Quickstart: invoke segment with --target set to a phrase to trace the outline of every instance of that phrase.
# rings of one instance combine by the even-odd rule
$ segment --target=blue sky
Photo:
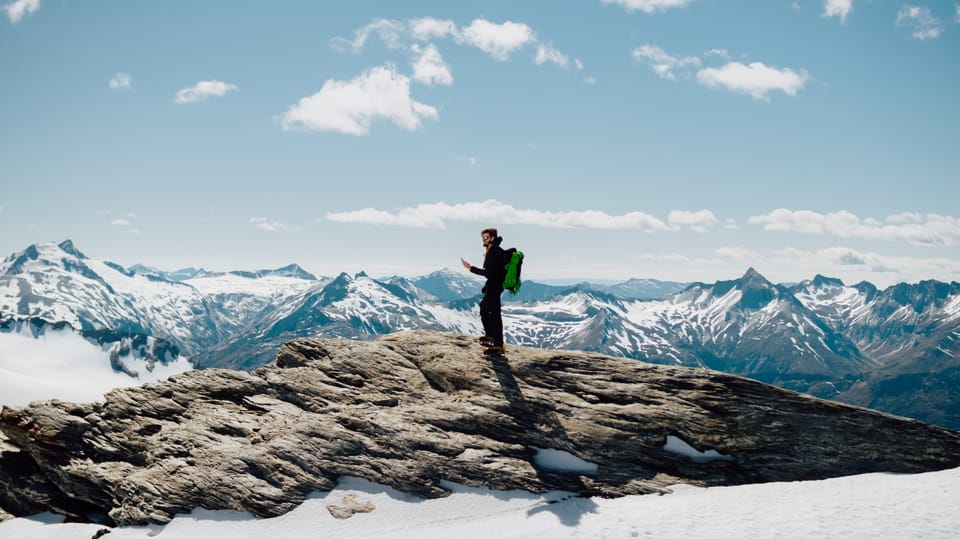
[[[331,275],[341,271],[414,275],[481,259],[479,230],[497,225],[507,244],[524,250],[528,278],[551,279],[650,277],[682,281],[732,279],[751,266],[775,281],[797,281],[821,274],[882,285],[923,279],[960,280],[960,93],[960,6],[942,1],[799,0],[795,1],[641,0],[558,2],[494,2],[128,1],[17,0],[0,12],[0,254],[9,254],[35,242],[71,239],[90,256],[169,269],[194,266],[215,270],[267,268],[295,262],[318,274]]]

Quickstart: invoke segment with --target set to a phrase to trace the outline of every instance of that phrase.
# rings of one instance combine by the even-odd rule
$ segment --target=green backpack
[[[514,296],[519,293],[521,286],[521,271],[524,254],[515,248],[505,249],[506,261],[505,267],[506,271],[503,283],[503,289],[510,291]]]

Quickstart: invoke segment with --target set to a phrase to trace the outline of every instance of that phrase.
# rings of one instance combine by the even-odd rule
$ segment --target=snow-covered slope
[[[228,338],[242,329],[263,312],[321,282],[297,266],[289,266],[278,270],[214,274],[202,272],[178,281],[168,280],[149,273],[136,273],[111,262],[95,260],[85,256],[68,240],[61,243],[43,243],[29,246],[24,251],[11,255],[0,264],[0,323],[9,330],[15,326],[19,331],[26,322],[36,328],[65,324],[89,338],[93,336],[101,340],[110,333],[118,338],[140,336],[160,339],[173,345],[175,351],[191,356]]]
[[[39,319],[49,323],[64,322],[81,331],[108,331],[122,334],[147,335],[171,341],[189,355],[202,347],[220,339],[219,317],[204,296],[191,286],[181,283],[159,280],[126,272],[121,266],[85,257],[69,240],[59,244],[47,243],[32,245],[23,251],[8,257],[0,267],[0,318],[7,320]]]
[[[362,273],[352,276],[343,272],[332,281],[313,286],[300,295],[287,301],[274,311],[265,313],[257,320],[256,325],[237,337],[207,351],[198,358],[198,366],[210,367],[250,368],[262,365],[272,360],[280,345],[295,337],[335,337],[361,339],[407,329],[436,329],[475,333],[480,321],[474,317],[472,322],[462,311],[442,304],[424,302],[416,288],[410,281],[397,277],[386,280],[376,280]]]
[[[282,516],[262,520],[241,512],[198,509],[165,525],[110,529],[109,538],[124,539],[159,537],[166,539],[243,539],[312,537],[361,538],[435,538],[486,539],[490,537],[524,539],[534,537],[566,538],[809,537],[846,538],[906,537],[930,539],[955,538],[960,525],[960,512],[956,511],[956,500],[960,494],[960,468],[920,474],[867,474],[816,481],[788,482],[705,488],[676,486],[671,494],[602,498],[582,498],[558,491],[536,494],[520,491],[500,491],[443,483],[454,492],[447,498],[426,500],[356,478],[342,477],[333,491],[313,493],[301,506]],[[89,539],[105,527],[93,524],[63,523],[63,517],[47,513],[28,518],[14,519],[0,524],[0,536],[24,539]]]

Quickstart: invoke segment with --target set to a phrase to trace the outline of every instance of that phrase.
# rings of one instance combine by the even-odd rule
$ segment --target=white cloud
[[[740,229],[740,227],[736,220],[733,218],[727,218],[724,225],[724,228],[730,230],[736,230]]]
[[[956,4],[955,7],[955,13],[954,22],[960,24],[960,4]]]
[[[679,210],[672,210],[668,216],[668,221],[672,228],[676,229],[685,226],[696,232],[705,233],[711,228],[717,225],[718,221],[713,212],[706,210],[701,210],[696,212],[692,212]]]
[[[132,77],[128,73],[119,72],[110,80],[108,84],[111,89],[130,89],[132,82]]]
[[[338,37],[331,40],[331,44],[336,50],[359,52],[367,43],[371,35],[377,35],[391,49],[408,49],[420,55],[418,44],[410,42],[427,42],[440,39],[452,39],[459,44],[477,47],[499,61],[508,61],[513,53],[529,44],[539,45],[534,60],[539,65],[549,61],[565,67],[569,64],[570,59],[551,44],[540,42],[532,28],[524,23],[508,21],[498,24],[485,19],[475,19],[467,26],[460,28],[451,20],[443,20],[430,17],[402,20],[378,19],[355,31],[352,39]],[[577,69],[583,69],[583,64],[576,60]]]
[[[747,65],[737,62],[730,62],[720,68],[706,68],[699,71],[696,77],[700,83],[712,87],[723,87],[732,91],[745,93],[757,99],[768,100],[767,93],[779,90],[791,96],[795,95],[805,84],[810,77],[805,71],[796,72],[789,68],[781,69],[767,66],[760,62],[754,62]]]
[[[943,23],[933,15],[928,7],[905,4],[901,8],[897,15],[896,26],[908,26],[913,30],[911,35],[915,38],[921,40],[938,38],[944,29]]]
[[[36,12],[40,6],[40,0],[17,0],[4,6],[3,9],[6,11],[11,23],[16,24],[25,16]]]
[[[574,62],[575,62],[575,66],[577,70],[582,70],[584,69],[584,65],[583,64],[579,59],[575,59]]]
[[[799,277],[798,273],[809,275],[817,273],[833,276],[840,276],[848,284],[854,284],[861,280],[867,280],[881,287],[900,282],[916,282],[928,279],[937,279],[946,281],[957,280],[960,275],[960,260],[945,258],[920,258],[886,255],[862,251],[843,246],[825,248],[814,251],[806,251],[794,248],[788,248],[766,254],[762,257],[769,263],[790,269],[794,279]]]
[[[584,80],[585,83],[589,85],[595,85],[598,83],[597,82],[596,78],[592,76],[587,76]]]
[[[460,159],[465,162],[472,167],[479,167],[479,163],[477,159],[474,157],[467,157]]]
[[[683,58],[671,56],[662,49],[656,46],[647,44],[637,48],[632,51],[631,55],[636,61],[646,60],[652,68],[660,77],[672,80],[676,80],[674,69],[682,69],[688,66],[699,66],[701,62],[699,58],[693,57],[683,57]]]
[[[824,7],[823,17],[831,17],[836,16],[840,17],[841,22],[845,22],[847,16],[853,8],[852,4],[852,0],[825,0]]]
[[[629,13],[638,10],[650,14],[660,11],[664,11],[671,8],[684,7],[694,0],[602,0],[604,4],[615,4],[623,6]]]
[[[724,49],[711,49],[705,53],[705,57],[716,56],[728,61],[731,57],[728,51]]]
[[[741,261],[758,258],[759,254],[757,252],[741,247],[721,247],[714,251],[716,255],[725,258]]]
[[[271,221],[266,218],[258,217],[254,217],[248,221],[258,229],[270,232],[281,232],[291,234],[298,231],[299,227],[295,225],[290,225],[277,221]]]
[[[175,103],[184,104],[200,102],[212,97],[221,97],[230,91],[234,91],[238,89],[236,85],[231,84],[216,80],[209,81],[201,81],[192,87],[184,88],[178,91],[176,96]]]
[[[141,235],[141,230],[135,227],[132,220],[137,217],[135,213],[129,213],[124,216],[124,218],[114,219],[109,222],[111,226],[126,227],[126,232],[131,235]],[[105,215],[110,213],[109,211],[103,212],[98,210],[97,215]]]
[[[630,212],[620,215],[611,215],[605,212],[595,210],[554,212],[529,209],[519,209],[495,200],[456,204],[436,203],[400,208],[391,212],[372,208],[341,212],[329,212],[324,216],[329,221],[420,228],[445,228],[448,221],[487,222],[540,226],[554,228],[569,228],[615,230],[632,229],[650,232],[677,230],[682,225],[692,228],[703,228],[709,225],[712,214],[705,210],[698,212],[670,212],[674,219],[670,226],[655,216],[642,212]]]
[[[429,44],[425,47],[421,47],[416,44],[412,46],[412,50],[417,57],[413,64],[414,73],[413,78],[419,82],[430,85],[436,84],[449,85],[453,84],[453,78],[448,65],[444,61],[441,55],[437,49],[433,44]]]
[[[883,222],[872,220],[862,220],[847,210],[824,214],[806,210],[795,211],[781,208],[764,215],[750,217],[748,223],[764,225],[764,230],[796,232],[811,234],[895,241],[921,246],[952,245],[960,236],[960,219],[931,213],[921,217],[914,214],[899,214],[890,216]]]
[[[371,123],[377,119],[387,119],[404,129],[412,131],[419,127],[423,119],[438,119],[437,108],[412,100],[410,93],[410,80],[390,65],[367,70],[351,81],[327,80],[319,92],[301,99],[278,118],[285,130],[302,129],[309,131],[332,131],[359,136],[369,133]]]
[[[435,38],[445,38],[449,36],[454,37],[458,36],[458,32],[455,23],[449,20],[440,20],[428,17],[410,21],[410,31],[414,38],[424,41],[428,41]]]
[[[365,45],[371,34],[376,33],[387,46],[391,49],[396,49],[401,48],[401,36],[404,30],[403,24],[397,21],[385,19],[378,19],[360,29],[355,31],[353,40],[338,37],[331,39],[331,45],[336,49],[344,52],[348,51],[359,52]]]
[[[535,62],[537,65],[541,65],[546,62],[551,62],[563,67],[567,66],[569,61],[568,57],[556,49],[550,44],[539,43],[535,58]]]
[[[470,26],[463,29],[460,35],[460,40],[465,43],[477,47],[498,60],[503,61],[509,60],[510,55],[527,44],[536,41],[533,30],[526,24],[509,21],[501,24],[496,24],[484,19],[475,19]]]

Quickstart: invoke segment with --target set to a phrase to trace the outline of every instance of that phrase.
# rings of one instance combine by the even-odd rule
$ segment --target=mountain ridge
[[[507,342],[535,347],[583,350],[656,363],[722,370],[819,396],[890,411],[960,429],[957,392],[942,381],[960,380],[960,284],[928,280],[914,284],[903,283],[880,290],[866,282],[847,287],[841,280],[820,275],[793,285],[774,284],[752,267],[738,279],[685,285],[679,291],[658,299],[631,299],[604,286],[573,286],[503,303]],[[422,277],[432,284],[403,277],[373,278],[362,272],[313,281],[273,274],[250,278],[226,272],[217,276],[198,275],[180,282],[159,281],[122,272],[110,263],[76,257],[76,245],[36,244],[5,259],[0,272],[0,322],[31,318],[67,323],[81,331],[114,331],[124,335],[138,333],[158,338],[191,359],[196,366],[253,369],[270,362],[282,343],[303,337],[338,337],[367,340],[399,330],[428,329],[474,334],[481,332],[476,306],[477,279],[445,269]],[[20,260],[21,273],[10,273],[13,262]]]

